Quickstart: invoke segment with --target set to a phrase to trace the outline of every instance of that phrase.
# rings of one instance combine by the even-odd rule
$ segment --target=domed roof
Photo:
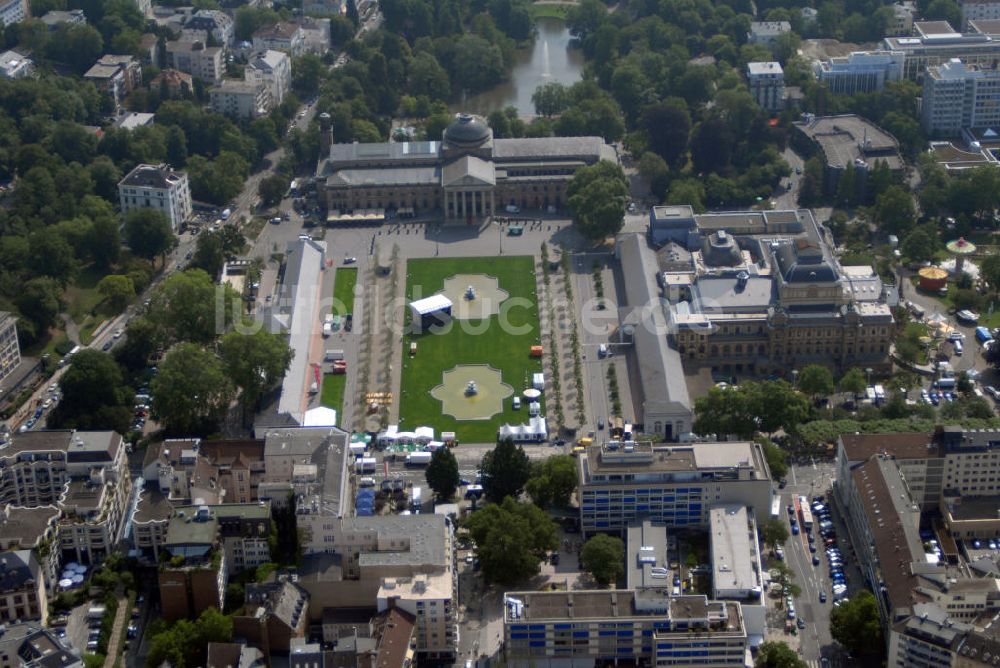
[[[459,114],[454,122],[447,127],[443,136],[445,142],[461,146],[477,146],[482,144],[490,138],[491,130],[488,125],[479,118],[469,114]]]
[[[722,230],[720,230],[704,238],[702,248],[703,258],[706,265],[722,267],[737,265],[741,260],[740,250],[733,237]]]

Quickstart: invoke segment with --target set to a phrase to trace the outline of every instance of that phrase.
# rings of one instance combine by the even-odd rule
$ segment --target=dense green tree
[[[225,261],[225,256],[221,234],[217,232],[207,231],[199,234],[194,254],[188,267],[201,269],[214,279],[219,276]]]
[[[224,370],[231,381],[241,390],[244,409],[252,409],[266,391],[275,386],[288,370],[294,353],[289,346],[285,336],[261,330],[250,333],[234,331],[226,334],[219,340],[218,351],[223,363]]]
[[[120,228],[117,222],[109,217],[102,217],[93,221],[89,229],[88,238],[88,247],[90,255],[93,259],[96,267],[100,270],[108,270],[119,261],[121,248]]]
[[[784,380],[770,381],[745,381],[738,386],[712,388],[707,395],[696,400],[694,431],[700,434],[714,433],[721,437],[726,434],[733,434],[743,438],[751,438],[756,431],[769,433],[781,428],[792,430],[808,416],[808,403],[804,396],[796,391]]]
[[[900,186],[891,186],[878,196],[872,209],[873,218],[883,232],[889,234],[905,235],[914,225],[916,214],[913,197],[907,190]]]
[[[134,283],[128,276],[111,274],[104,277],[97,283],[97,291],[104,299],[115,313],[120,313],[134,298],[136,294]]]
[[[646,107],[642,115],[642,125],[648,138],[650,149],[661,156],[670,167],[679,167],[687,150],[691,124],[690,114],[685,104],[675,98],[664,102]]]
[[[149,359],[159,345],[159,333],[157,327],[145,317],[138,317],[132,319],[128,324],[124,341],[114,348],[114,356],[117,362],[130,372],[137,372],[146,368]]]
[[[773,479],[780,479],[784,478],[788,471],[787,457],[785,452],[772,441],[769,439],[765,438],[760,440],[763,452]]]
[[[690,143],[692,163],[697,171],[703,173],[724,171],[729,165],[736,139],[728,123],[721,118],[711,118],[698,125],[692,133]]]
[[[900,245],[900,253],[907,259],[914,262],[924,262],[932,260],[940,245],[939,240],[933,225],[922,225],[915,228],[907,234]]]
[[[213,341],[230,327],[234,312],[239,312],[240,297],[227,286],[216,286],[208,275],[200,269],[190,269],[183,272],[175,272],[167,277],[152,297],[147,316],[150,321],[157,325],[168,341],[189,341],[206,344]]]
[[[808,668],[808,664],[801,658],[799,654],[785,643],[778,641],[768,641],[759,646],[754,668]]]
[[[625,551],[623,542],[620,538],[603,534],[596,534],[585,543],[580,553],[580,567],[589,573],[599,585],[604,586],[614,583],[624,576]]]
[[[131,416],[131,410],[128,402],[130,395],[118,366],[110,356],[96,350],[84,349],[74,355],[70,366],[59,381],[62,398],[49,415],[49,426],[54,428],[111,429],[123,434],[127,431]]]
[[[789,531],[784,522],[778,518],[769,518],[761,523],[760,528],[760,532],[761,540],[774,551],[778,547],[784,544],[789,539]]]
[[[827,396],[833,393],[834,389],[834,382],[832,373],[829,368],[818,364],[811,364],[804,367],[800,372],[798,378],[798,388],[803,392],[814,397]]]
[[[128,245],[136,255],[151,260],[158,256],[163,257],[176,244],[176,238],[173,233],[169,219],[163,212],[155,209],[133,209],[127,213],[125,220],[125,233]]]
[[[420,52],[415,54],[410,64],[408,81],[410,90],[425,94],[433,99],[446,100],[451,96],[451,86],[448,73],[441,65],[432,53]]]
[[[544,508],[550,505],[565,507],[569,505],[572,495],[576,488],[578,478],[576,460],[567,454],[549,457],[533,464],[531,477],[525,485],[525,490],[538,506]]]
[[[31,341],[43,338],[47,329],[55,324],[57,317],[63,306],[61,287],[57,281],[49,277],[41,277],[28,280],[22,285],[14,301],[20,312],[29,322],[19,322],[18,330],[23,341],[30,329]]]
[[[643,153],[639,161],[638,166],[639,173],[647,182],[652,193],[658,200],[662,200],[665,196],[669,185],[669,168],[665,160],[659,155],[650,151]]]
[[[705,207],[706,193],[704,184],[700,179],[688,178],[686,179],[676,179],[670,183],[669,189],[666,200],[668,204],[690,205],[696,213],[700,213],[705,211]]]
[[[454,56],[452,72],[452,82],[455,87],[474,92],[487,89],[500,81],[504,75],[505,65],[503,53],[498,46],[475,34],[466,34],[456,40],[454,47]]]
[[[558,537],[555,523],[546,513],[533,504],[518,502],[508,495],[501,504],[489,504],[471,514],[466,523],[471,536],[476,543],[484,579],[488,582],[510,585],[520,582],[538,573],[541,559],[547,552],[558,547]]]
[[[850,392],[856,396],[864,393],[867,385],[866,379],[862,370],[856,367],[852,367],[846,371],[839,381],[837,386],[840,391],[845,392]]]
[[[505,439],[499,441],[495,447],[483,456],[480,467],[484,492],[487,500],[497,503],[502,502],[508,495],[516,500],[520,495],[531,474],[529,458],[521,446],[514,444],[513,440]]]
[[[627,200],[629,193],[628,184],[621,166],[612,162],[602,160],[596,164],[577,170],[567,190],[567,203],[573,212],[574,220],[580,232],[589,239],[596,240],[615,234],[622,228]]]
[[[234,393],[232,384],[220,359],[214,354],[196,344],[182,342],[171,348],[159,366],[159,371],[150,384],[153,415],[170,433],[179,435],[208,434],[216,432]]]
[[[850,599],[832,610],[830,617],[830,629],[832,637],[849,651],[860,662],[879,661],[885,649],[883,630],[876,601],[873,594],[869,591],[862,589],[853,594]]]
[[[50,277],[65,285],[71,281],[77,269],[77,263],[73,249],[68,242],[65,237],[52,228],[45,228],[34,232],[29,238],[30,254],[28,260],[29,268],[37,275]]]
[[[263,204],[267,206],[273,206],[279,203],[283,198],[286,191],[288,182],[286,178],[279,174],[273,174],[261,180],[258,187],[258,193],[261,198]]]
[[[558,82],[547,82],[538,87],[532,95],[532,100],[537,114],[548,117],[555,116],[559,114],[569,106],[570,100],[569,93],[566,86]]]
[[[460,483],[460,477],[458,461],[450,448],[442,447],[435,450],[425,472],[425,477],[429,486],[439,500],[444,501],[450,501],[458,488]]]

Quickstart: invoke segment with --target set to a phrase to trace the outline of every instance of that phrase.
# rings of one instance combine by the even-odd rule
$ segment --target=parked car
[[[819,601],[820,603],[824,603],[827,601],[827,597],[826,593],[821,591],[819,594]]]

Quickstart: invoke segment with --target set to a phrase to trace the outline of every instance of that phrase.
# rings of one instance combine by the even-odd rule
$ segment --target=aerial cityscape
[[[300,0],[0,0],[0,668],[983,668],[1000,665],[1000,230],[1000,0],[767,0]]]

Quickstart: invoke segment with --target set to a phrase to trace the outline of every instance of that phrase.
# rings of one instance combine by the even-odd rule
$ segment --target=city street
[[[791,534],[784,547],[786,562],[795,575],[794,581],[801,589],[801,595],[795,599],[796,613],[806,624],[806,628],[798,632],[801,658],[814,665],[818,664],[820,658],[825,657],[834,665],[840,665],[841,651],[831,638],[829,627],[830,614],[833,607],[832,584],[829,575],[829,567],[817,529],[813,527],[820,564],[814,567],[805,530],[797,536]],[[847,530],[832,500],[830,492],[835,472],[834,462],[814,462],[790,467],[787,486],[781,493],[781,516],[787,527],[789,516],[785,509],[801,494],[811,500],[815,495],[825,496],[824,503],[830,508],[839,546],[844,558],[849,593],[857,588],[866,586],[851,556]],[[824,604],[819,601],[819,592],[825,592],[827,599]]]

